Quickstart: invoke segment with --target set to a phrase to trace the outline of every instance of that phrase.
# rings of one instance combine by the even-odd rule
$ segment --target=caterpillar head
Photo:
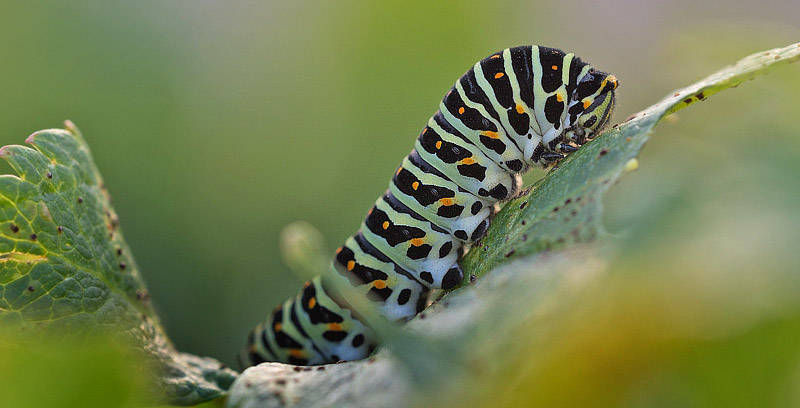
[[[591,70],[580,80],[571,97],[572,102],[568,110],[568,114],[566,130],[566,139],[580,145],[591,139],[605,127],[609,120],[615,103],[615,93],[618,83],[614,76],[603,72]]]

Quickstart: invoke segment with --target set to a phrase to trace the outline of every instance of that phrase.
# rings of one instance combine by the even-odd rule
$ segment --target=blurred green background
[[[747,54],[800,41],[800,4],[796,1],[619,1],[536,2],[532,1],[454,2],[254,2],[29,2],[0,0],[0,145],[20,143],[35,130],[62,126],[63,119],[73,120],[87,138],[122,221],[123,229],[170,335],[180,350],[215,357],[231,365],[249,330],[276,304],[295,294],[301,279],[288,272],[279,255],[279,230],[290,221],[307,220],[320,229],[333,248],[355,230],[444,93],[472,63],[499,49],[520,44],[543,44],[571,50],[600,69],[614,73],[622,81],[615,122]],[[798,65],[789,67],[691,108],[661,126],[642,156],[640,171],[627,175],[608,199],[607,227],[636,266],[658,258],[659,270],[684,269],[769,268],[797,271],[800,223],[798,181],[800,142]]]

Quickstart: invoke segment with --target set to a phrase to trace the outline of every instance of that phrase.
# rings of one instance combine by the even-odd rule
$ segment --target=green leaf
[[[54,129],[36,132],[26,140],[33,148],[13,145],[0,148],[0,156],[8,162],[18,175],[0,175],[0,324],[5,332],[23,335],[26,342],[55,338],[81,340],[109,334],[142,352],[146,369],[160,371],[156,394],[174,403],[195,403],[220,396],[236,375],[215,361],[176,352],[166,336],[152,307],[146,287],[119,227],[119,219],[111,204],[110,197],[83,138],[71,122],[67,122],[67,130]]]
[[[509,203],[496,215],[485,238],[462,261],[468,279],[406,325],[407,333],[389,332],[388,346],[371,359],[316,368],[297,368],[269,362],[246,370],[232,386],[229,407],[244,408],[266,406],[528,406],[532,404],[570,406],[668,405],[673,406],[751,406],[756,400],[772,405],[791,405],[800,401],[796,390],[800,320],[798,297],[775,296],[793,285],[785,273],[758,272],[758,276],[723,274],[705,275],[703,285],[697,286],[695,269],[664,282],[673,266],[617,262],[613,275],[592,246],[602,235],[602,197],[624,172],[638,167],[637,156],[661,118],[781,65],[800,59],[800,43],[757,54],[672,94],[603,134],[566,159],[525,194]],[[768,379],[759,377],[766,372],[780,374]],[[468,286],[472,276],[481,278]],[[750,373],[755,363],[763,366]]]
[[[518,257],[594,241],[602,230],[602,197],[626,170],[635,170],[638,166],[637,156],[659,122],[666,116],[719,92],[736,86],[774,68],[800,59],[800,43],[754,54],[694,84],[676,91],[652,106],[632,116],[625,122],[605,132],[565,159],[532,187],[530,191],[507,203],[493,219],[492,224],[481,242],[466,255],[462,263],[466,275],[462,286],[475,277],[483,275],[499,264]]]

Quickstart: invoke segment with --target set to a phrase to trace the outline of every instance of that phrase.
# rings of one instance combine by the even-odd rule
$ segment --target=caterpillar
[[[596,70],[573,54],[542,46],[520,46],[502,50],[478,62],[459,78],[442,100],[437,111],[422,130],[410,154],[406,156],[392,178],[388,188],[369,211],[359,230],[337,250],[333,260],[334,273],[308,281],[296,296],[285,301],[248,335],[247,346],[239,355],[242,368],[269,360],[298,365],[317,365],[364,358],[376,347],[374,335],[328,280],[337,279],[348,284],[389,320],[401,322],[409,319],[425,307],[431,289],[450,289],[462,281],[463,273],[458,262],[468,247],[485,233],[498,203],[513,197],[522,185],[520,175],[532,167],[546,167],[563,158],[594,137],[608,122],[615,103],[616,77]]]

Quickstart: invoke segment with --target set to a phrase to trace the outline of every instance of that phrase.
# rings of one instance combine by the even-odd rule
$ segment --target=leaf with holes
[[[5,334],[12,333],[27,341],[50,338],[64,338],[79,341],[100,334],[110,334],[144,353],[146,369],[162,369],[160,396],[178,403],[193,403],[218,397],[235,377],[231,370],[221,369],[218,362],[176,352],[168,340],[150,303],[147,290],[119,227],[119,220],[110,202],[110,197],[83,138],[69,121],[66,130],[55,129],[36,132],[25,141],[34,148],[12,145],[0,148],[0,156],[9,163],[18,175],[0,175],[0,322]]]

